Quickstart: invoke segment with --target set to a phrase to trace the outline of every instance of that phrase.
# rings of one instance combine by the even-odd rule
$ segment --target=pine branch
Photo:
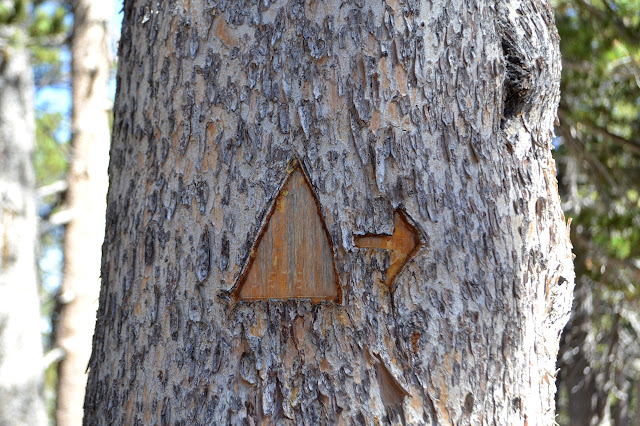
[[[600,135],[621,146],[627,147],[631,151],[637,154],[640,154],[640,142],[624,138],[611,132],[604,128],[597,125],[590,121],[584,119],[579,121],[581,124],[593,132]],[[567,112],[561,106],[558,111],[558,114],[561,120],[566,122],[570,122]]]
[[[610,24],[616,27],[617,33],[621,35],[626,42],[634,46],[640,46],[640,39],[637,37],[638,29],[631,28],[624,24],[624,23],[616,11],[611,7],[607,1],[603,2],[609,12],[607,13],[599,9],[586,0],[576,0],[576,2],[582,9],[586,11],[594,18],[605,24]]]

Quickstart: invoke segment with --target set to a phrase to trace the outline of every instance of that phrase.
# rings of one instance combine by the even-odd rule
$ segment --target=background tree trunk
[[[573,314],[562,336],[560,346],[560,352],[563,356],[558,361],[558,368],[562,379],[559,385],[560,391],[563,386],[567,397],[564,402],[566,406],[565,411],[568,415],[568,425],[573,426],[599,424],[603,419],[607,401],[607,395],[598,388],[596,342],[597,338],[593,334],[595,329],[592,319],[594,313],[593,288],[580,266],[576,266],[575,272],[580,279],[575,279]]]
[[[581,284],[576,280],[575,293],[575,305],[574,314],[569,323],[574,325],[566,328],[561,343],[561,353],[570,354],[567,358],[559,360],[558,365],[562,372],[567,395],[566,408],[571,426],[591,425],[593,419],[602,419],[607,396],[599,392],[596,386],[596,378],[592,371],[592,366],[594,355],[594,338],[590,334],[592,324],[590,320],[593,310],[593,305],[588,293],[590,289],[585,284]],[[565,348],[580,348],[580,350],[570,352]]]
[[[111,63],[108,45],[107,25],[113,11],[113,3],[109,1],[74,0],[73,4],[74,24],[71,48],[72,60],[72,133],[71,138],[72,156],[68,179],[67,203],[73,217],[65,230],[63,279],[60,298],[62,305],[57,333],[57,345],[65,350],[65,358],[60,362],[56,416],[58,424],[68,426],[82,424],[84,395],[87,377],[86,372],[90,355],[100,282],[99,278],[108,182],[107,168],[110,137],[109,124],[109,99],[107,89]]]
[[[23,46],[26,35],[18,28],[3,24],[0,28],[0,425],[43,425],[47,423],[43,395],[43,370],[41,328],[35,256],[38,224],[35,201],[35,177],[32,162],[32,157],[35,144],[34,89],[33,78],[27,51]]]
[[[238,2],[193,0],[160,7],[145,1],[126,1],[120,55],[100,300],[85,410],[85,424],[193,424],[290,423],[550,424],[554,419],[555,363],[560,332],[568,317],[573,280],[570,244],[559,202],[550,148],[558,96],[559,56],[551,9],[540,1],[430,3],[417,1],[288,1]],[[330,239],[341,296],[325,303],[296,300],[242,300],[241,284],[250,258],[280,251],[259,246],[278,232],[265,230],[269,221],[287,212],[288,180],[297,158],[308,179]],[[394,234],[395,210],[401,210],[421,245],[390,284],[386,276],[397,252],[358,244],[356,236]],[[268,267],[270,258],[252,262]],[[328,263],[324,255],[306,253]]]

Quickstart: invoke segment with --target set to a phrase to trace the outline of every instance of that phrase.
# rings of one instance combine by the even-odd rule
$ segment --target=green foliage
[[[61,47],[66,44],[71,32],[70,21],[71,12],[68,2],[64,0],[39,0],[35,1],[17,0],[0,0],[0,26],[8,25],[16,29],[4,35],[8,40],[0,40],[0,45],[8,44],[21,48],[27,45],[32,57],[32,62],[36,67],[36,84],[43,80],[45,85],[64,79],[61,72],[62,64],[60,57]]]
[[[33,41],[42,43],[47,38],[53,36],[66,34],[70,31],[66,20],[69,15],[69,10],[67,2],[58,0],[41,1],[11,0],[5,0],[0,2],[0,24],[9,25],[16,25],[25,24],[28,28],[28,32]]]
[[[0,24],[14,24],[23,22],[26,18],[27,14],[27,2],[23,0],[12,0],[7,1],[0,2]]]
[[[34,2],[28,26],[28,33],[30,40],[29,45],[36,74],[36,84],[41,85],[51,84],[65,80],[60,54],[71,32],[71,28],[69,23],[70,11],[65,1]]]
[[[558,387],[567,398],[560,406],[561,418],[568,419],[567,406],[572,397],[592,385],[593,395],[583,402],[592,422],[598,423],[610,415],[616,424],[638,407],[637,396],[628,391],[640,377],[636,361],[640,355],[640,330],[633,325],[639,323],[640,267],[640,74],[640,2],[629,0],[556,0],[556,22],[560,34],[563,57],[562,98],[559,113],[561,123],[557,130],[560,144],[555,154],[557,160],[561,194],[567,215],[573,219],[572,236],[576,258],[576,298],[572,320],[565,331],[560,357],[560,371]],[[583,362],[588,368],[580,372],[581,383],[568,383],[572,366]]]
[[[34,156],[34,165],[36,172],[36,180],[38,186],[43,186],[64,178],[68,167],[68,143],[60,143],[54,136],[61,124],[64,117],[59,113],[42,112],[38,111],[36,121],[36,150]]]
[[[32,20],[29,33],[30,33],[31,37],[37,38],[48,37],[52,35],[65,34],[68,32],[68,26],[64,23],[68,13],[65,7],[59,4],[54,10],[53,13],[49,13],[42,8],[36,8]]]

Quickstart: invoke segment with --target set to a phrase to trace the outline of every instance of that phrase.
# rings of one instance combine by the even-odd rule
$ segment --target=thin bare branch
[[[59,180],[57,181],[45,186],[43,186],[37,189],[37,197],[42,198],[60,193],[66,191],[68,187],[68,184],[66,180]]]

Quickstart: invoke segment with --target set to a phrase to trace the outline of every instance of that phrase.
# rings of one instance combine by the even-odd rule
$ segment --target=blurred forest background
[[[561,41],[563,60],[562,95],[554,144],[560,190],[566,215],[573,219],[571,228],[575,254],[576,284],[572,318],[564,331],[558,360],[557,381],[557,422],[561,425],[640,425],[640,54],[640,0],[552,0]],[[33,158],[37,186],[39,295],[41,307],[41,328],[45,368],[45,390],[49,422],[55,424],[59,363],[70,355],[70,348],[62,349],[57,338],[61,312],[70,299],[62,290],[64,264],[65,232],[71,220],[68,194],[75,178],[68,174],[77,149],[72,142],[71,94],[74,15],[79,16],[78,1],[0,0],[0,54],[9,55],[21,49],[28,52],[33,75],[35,86],[35,152]],[[103,101],[106,110],[115,92],[115,48],[118,36],[121,4],[103,0],[112,12],[107,27],[110,73]],[[95,269],[95,281],[100,273]],[[95,297],[91,302],[97,308]]]

